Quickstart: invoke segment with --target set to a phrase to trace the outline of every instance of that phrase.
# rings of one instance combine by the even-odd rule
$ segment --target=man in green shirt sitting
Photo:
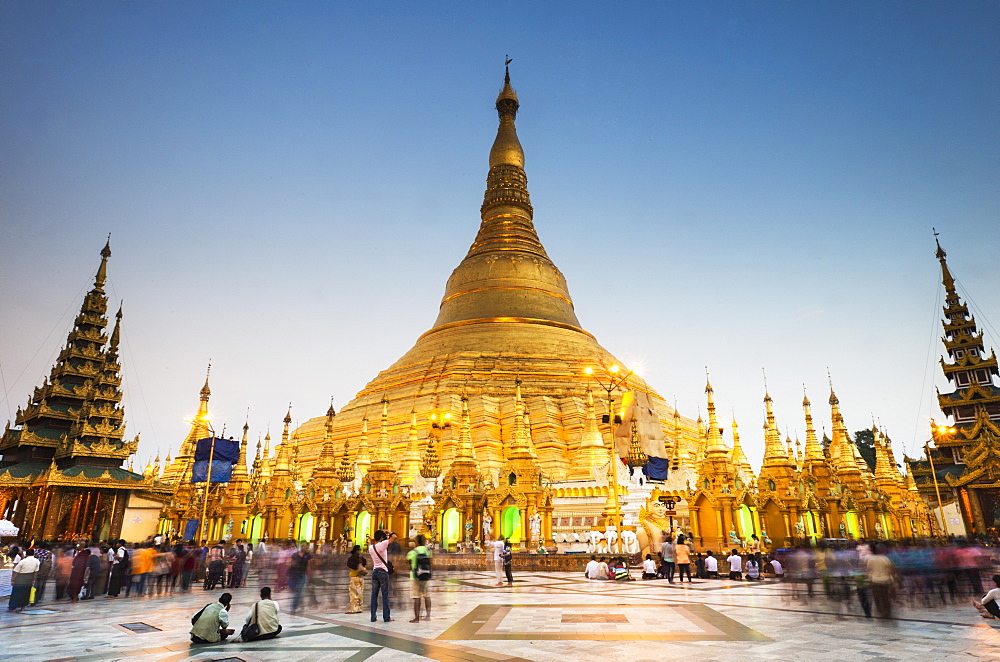
[[[424,619],[429,621],[431,604],[429,596],[428,587],[431,576],[431,552],[426,546],[426,537],[419,533],[416,537],[416,547],[408,552],[407,557],[410,566],[411,592],[413,598],[414,618],[409,622],[414,623],[420,622],[420,602],[422,596],[425,606],[425,612]]]

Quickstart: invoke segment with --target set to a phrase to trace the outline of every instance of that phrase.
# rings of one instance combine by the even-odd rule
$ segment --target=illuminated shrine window
[[[771,479],[769,479],[768,482],[768,489],[772,491],[774,491],[776,488],[775,482]]]

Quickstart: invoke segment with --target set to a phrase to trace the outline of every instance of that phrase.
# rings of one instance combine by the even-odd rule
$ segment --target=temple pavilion
[[[0,442],[0,518],[14,521],[24,539],[75,539],[144,538],[155,530],[158,512],[172,489],[152,478],[153,468],[143,476],[121,466],[136,452],[140,438],[126,439],[122,398],[119,350],[122,310],[119,306],[110,338],[106,332],[108,299],[104,289],[111,242],[101,250],[101,261],[91,290],[87,293],[73,327],[48,376],[29,396],[27,406],[18,408],[12,426],[9,420]]]
[[[938,242],[936,254],[941,266],[944,291],[943,343],[948,356],[940,359],[941,368],[952,390],[937,394],[938,404],[947,420],[931,421],[931,436],[934,447],[925,446],[924,458],[917,460],[907,459],[919,490],[930,502],[944,529],[953,535],[996,536],[1000,533],[1000,389],[995,382],[999,370],[994,349],[987,356],[982,332],[957,292],[955,280],[948,265],[946,252]]]

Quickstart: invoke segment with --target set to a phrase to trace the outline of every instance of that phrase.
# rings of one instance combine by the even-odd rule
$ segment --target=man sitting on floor
[[[264,586],[260,591],[261,599],[250,608],[245,622],[246,626],[256,621],[259,628],[259,635],[248,639],[245,629],[241,638],[243,642],[273,639],[283,630],[279,620],[279,605],[271,599],[271,588]]]
[[[228,616],[232,595],[228,592],[221,595],[218,602],[207,605],[192,620],[193,627],[190,632],[192,642],[200,644],[222,642],[235,631],[228,628],[229,620]]]

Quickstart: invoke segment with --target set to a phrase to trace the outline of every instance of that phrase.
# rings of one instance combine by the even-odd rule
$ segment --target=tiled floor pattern
[[[616,583],[587,581],[574,572],[517,575],[514,587],[497,587],[493,573],[439,573],[432,585],[433,619],[412,624],[407,581],[395,582],[393,623],[369,623],[368,614],[346,615],[346,577],[327,576],[313,603],[291,617],[288,591],[276,592],[285,629],[278,639],[261,643],[194,646],[188,640],[191,614],[220,594],[196,589],[192,593],[140,599],[102,599],[74,605],[48,602],[28,613],[0,615],[0,648],[5,658],[21,662],[133,660],[140,662],[240,659],[249,662],[292,660],[299,662],[436,659],[449,661],[588,660],[641,662],[685,656],[702,661],[783,661],[1000,660],[1000,634],[966,603],[901,608],[900,619],[885,623],[861,617],[856,602],[838,616],[830,603],[818,598],[806,604],[793,599],[787,587],[779,583],[749,584],[716,580],[670,585],[663,581]],[[250,587],[233,590],[232,623],[242,623],[260,585],[252,574]],[[130,622],[147,624],[138,633],[122,626]]]

